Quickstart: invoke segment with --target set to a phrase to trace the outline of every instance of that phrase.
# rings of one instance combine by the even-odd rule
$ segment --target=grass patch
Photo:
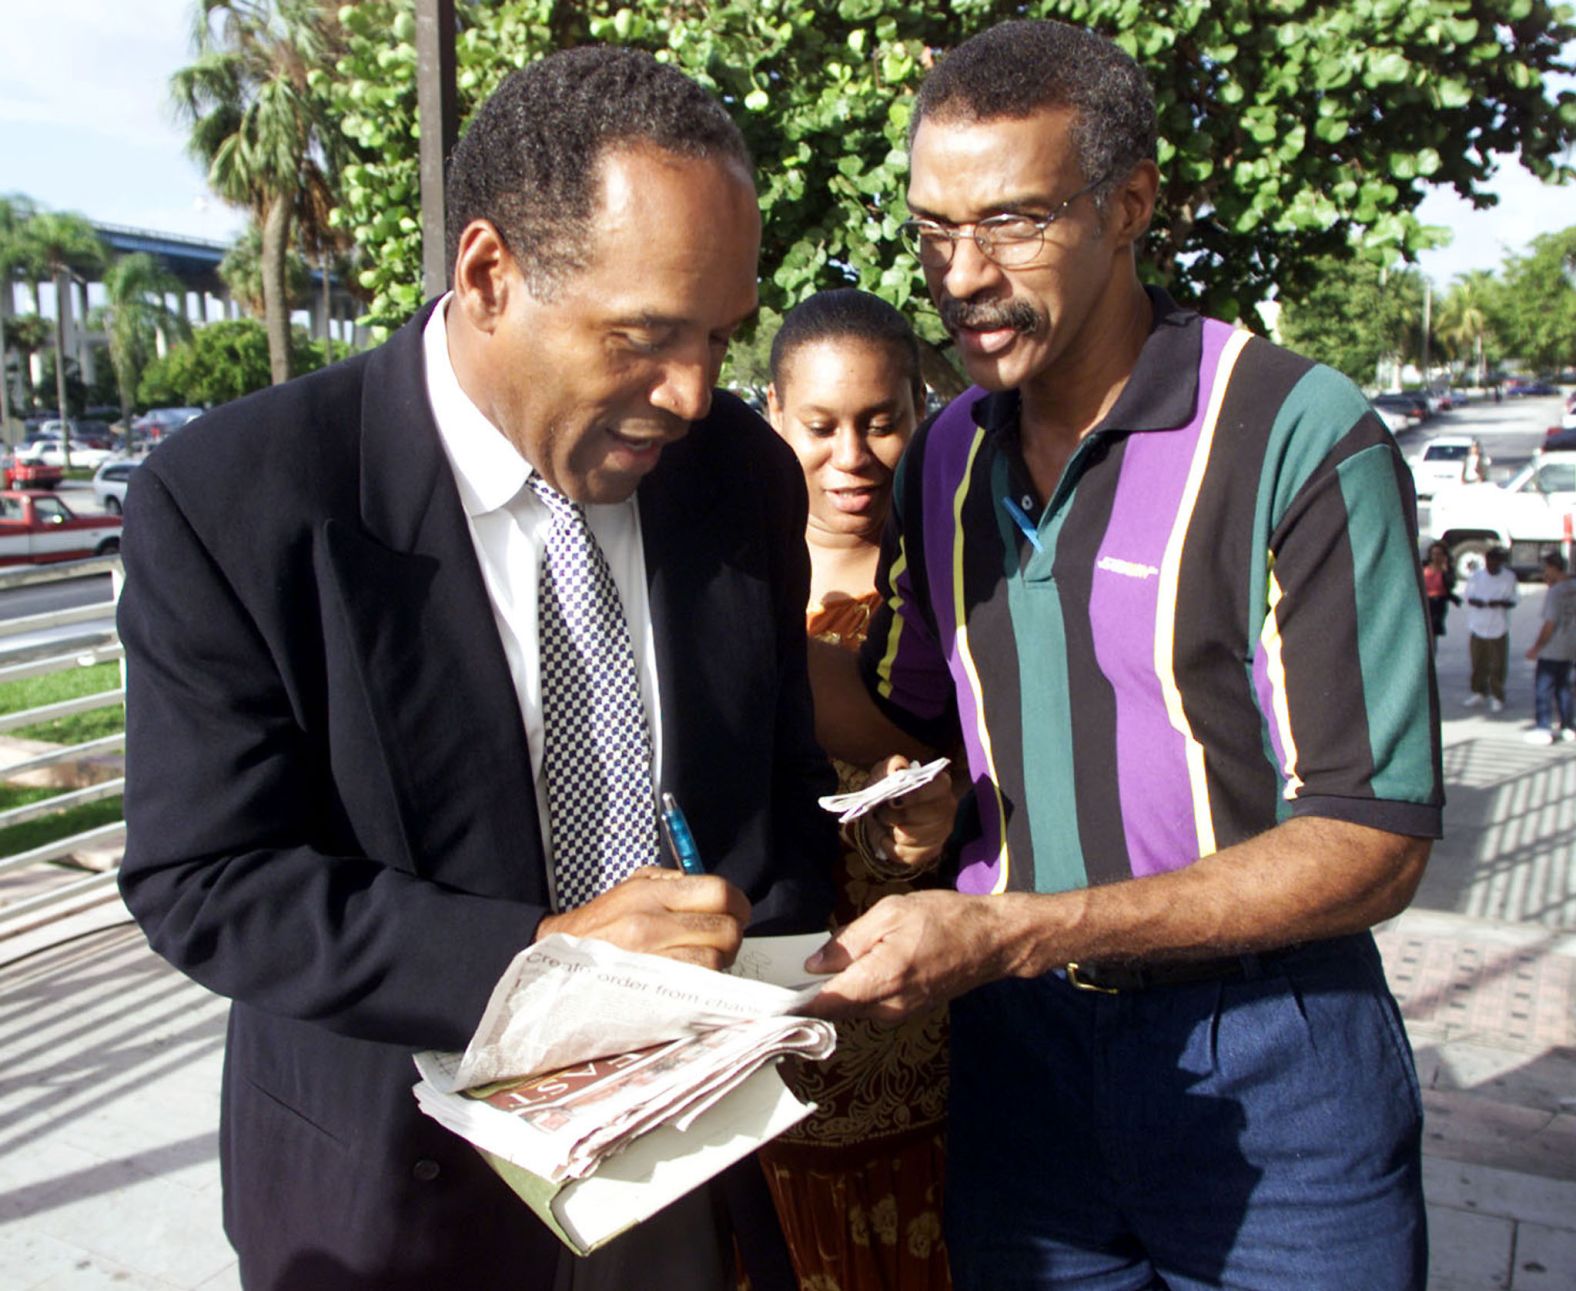
[[[117,795],[111,798],[77,806],[55,814],[28,821],[0,830],[0,856],[10,856],[122,818],[123,798]],[[56,796],[63,791],[55,788],[11,785],[0,783],[0,811]]]
[[[0,713],[12,713],[119,687],[119,663],[111,661],[86,667],[73,667],[40,676],[0,684]],[[118,796],[74,807],[0,830],[0,856],[13,855],[121,819],[123,811],[122,797]],[[62,744],[75,744],[124,730],[124,706],[117,704],[22,728],[9,733],[18,737]],[[55,787],[14,785],[0,782],[0,811],[51,798],[67,791]]]
[[[15,712],[117,688],[120,680],[119,663],[112,661],[85,667],[70,668],[39,676],[0,684],[0,714]],[[122,705],[112,705],[18,729],[9,733],[17,737],[61,744],[75,744],[124,730],[124,709]]]

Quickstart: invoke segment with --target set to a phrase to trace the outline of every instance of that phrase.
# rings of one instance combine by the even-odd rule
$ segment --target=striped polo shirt
[[[964,892],[1059,891],[1178,869],[1299,814],[1335,818],[1407,835],[1438,837],[1443,799],[1437,703],[1410,479],[1394,441],[1354,385],[1334,371],[1152,293],[1156,323],[1111,413],[1079,443],[1051,499],[1036,499],[1018,444],[1018,394],[967,391],[916,436],[900,465],[878,582],[883,597],[860,661],[865,684],[894,722],[930,744],[965,747],[979,821],[962,850],[958,888]]]

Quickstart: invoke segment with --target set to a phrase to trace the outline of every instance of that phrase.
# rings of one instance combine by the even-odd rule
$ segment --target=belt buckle
[[[1079,964],[1075,962],[1068,962],[1065,966],[1066,980],[1075,988],[1084,991],[1114,995],[1121,994],[1118,988],[1103,986],[1081,977],[1079,973]]]

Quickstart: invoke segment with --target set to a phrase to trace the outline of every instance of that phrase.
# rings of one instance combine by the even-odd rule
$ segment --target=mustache
[[[950,333],[960,329],[983,330],[1010,329],[1026,335],[1035,334],[1042,329],[1041,315],[1029,302],[1019,299],[997,302],[961,300],[947,296],[940,304],[940,313],[943,324]]]

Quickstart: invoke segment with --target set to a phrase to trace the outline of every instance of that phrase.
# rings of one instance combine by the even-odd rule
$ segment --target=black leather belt
[[[1255,978],[1262,975],[1265,964],[1286,950],[1263,954],[1250,954],[1199,960],[1152,963],[1105,963],[1071,962],[1065,965],[1064,972],[1069,984],[1081,990],[1111,994],[1206,982]]]

